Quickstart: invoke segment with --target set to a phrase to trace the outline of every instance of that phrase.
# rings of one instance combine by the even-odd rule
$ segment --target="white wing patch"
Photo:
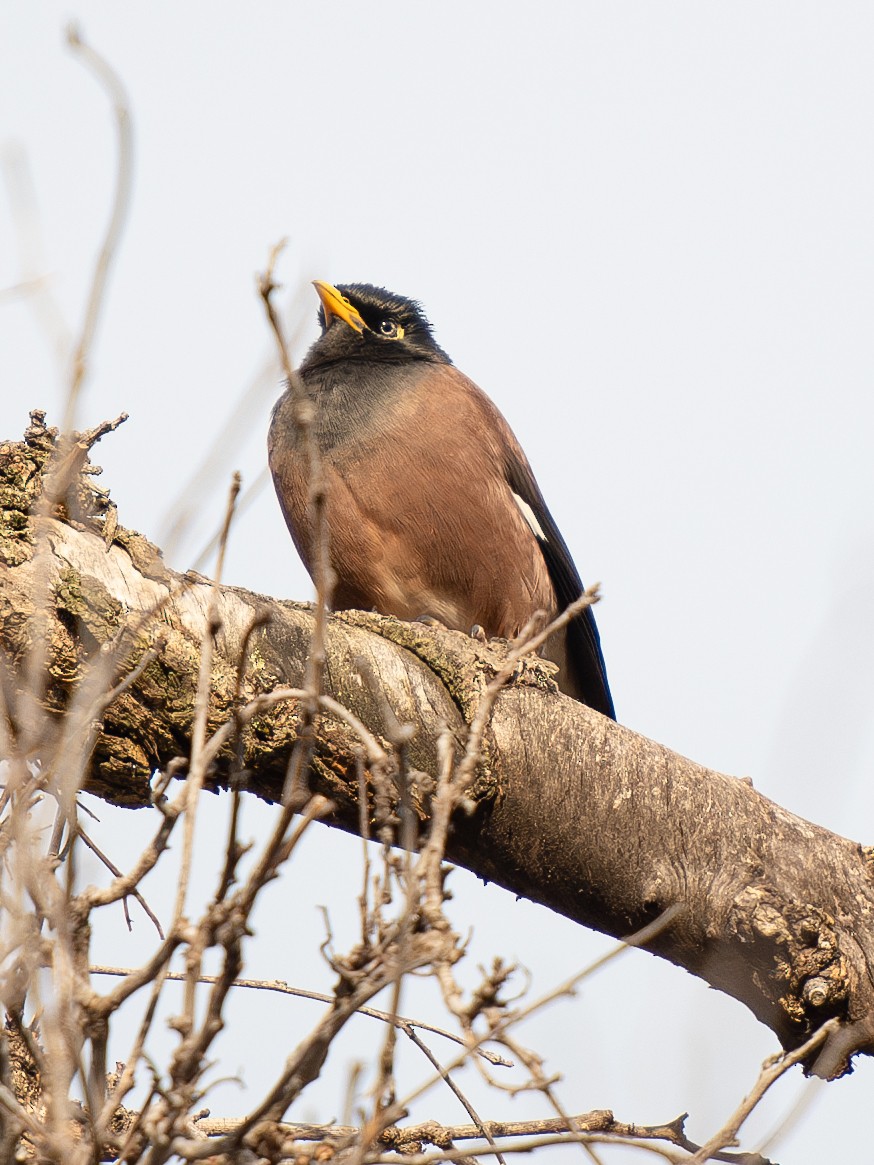
[[[531,506],[519,495],[511,490],[514,499],[520,511],[529,527],[538,539],[542,542],[547,542],[547,538]]]

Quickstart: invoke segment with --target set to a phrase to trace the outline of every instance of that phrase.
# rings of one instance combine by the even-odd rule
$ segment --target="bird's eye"
[[[404,332],[403,328],[394,321],[390,319],[384,319],[379,324],[378,328],[379,334],[385,338],[398,339],[403,338]]]

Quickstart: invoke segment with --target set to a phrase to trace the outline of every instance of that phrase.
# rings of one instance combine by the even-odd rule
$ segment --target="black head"
[[[451,363],[449,358],[433,339],[432,328],[421,307],[417,302],[370,284],[342,284],[334,286],[316,280],[315,285],[321,301],[318,318],[322,333],[305,358],[303,368],[348,359],[393,363],[415,360]]]

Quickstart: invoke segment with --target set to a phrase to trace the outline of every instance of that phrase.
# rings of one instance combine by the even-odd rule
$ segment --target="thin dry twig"
[[[239,475],[235,475],[230,488],[222,530],[217,575],[211,590],[209,608],[201,642],[201,653],[191,737],[191,754],[186,786],[186,801],[182,859],[174,913],[174,926],[183,915],[193,856],[197,800],[204,783],[209,762],[206,752],[206,731],[209,712],[209,702],[214,644],[214,637],[218,629],[217,617],[218,595],[217,587],[235,505],[241,485]],[[193,992],[189,992],[188,1005],[193,1009]]]
[[[294,402],[293,416],[307,468],[310,512],[313,532],[312,575],[316,593],[315,618],[304,685],[314,701],[321,692],[325,653],[326,624],[334,587],[334,574],[330,562],[326,483],[319,453],[312,431],[314,407],[305,392],[299,376],[294,372],[280,319],[271,299],[278,287],[274,279],[276,262],[288,242],[283,238],[271,249],[266,270],[259,279],[259,291],[276,344],[282,368]],[[301,727],[304,734],[312,730],[308,721]],[[311,707],[309,717],[315,716],[315,708]]]
[[[525,1006],[506,1014],[486,1032],[478,1035],[472,1034],[465,1051],[444,1067],[448,1072],[464,1063],[475,1047],[479,1047],[482,1043],[499,1038],[508,1027],[516,1024],[560,997],[573,994],[579,984],[613,959],[617,958],[628,949],[644,947],[677,919],[685,908],[680,905],[670,907],[651,923],[629,936],[608,953]],[[441,1077],[437,1076],[428,1079],[405,1095],[398,1103],[404,1110],[408,1109],[413,1100],[431,1088]]]
[[[416,1030],[426,1031],[449,1040],[457,1044],[464,1044],[463,1039],[446,1029],[426,1021],[404,1016],[394,1016],[387,1012],[363,1006],[359,1011],[362,1016],[393,1024],[414,1040]],[[333,1003],[334,996],[291,986],[280,980],[265,980],[249,978],[237,978],[232,985],[239,988],[271,991],[311,1001],[327,1004]],[[90,968],[91,973],[119,977],[125,977],[131,974],[133,969],[94,964]],[[501,1055],[481,1047],[476,1053],[495,1066],[512,1067],[514,1063]],[[167,981],[184,981],[185,975],[179,972],[167,972]],[[208,984],[217,982],[217,976],[201,975],[198,982]]]
[[[81,839],[85,845],[89,848],[108,870],[117,878],[123,877],[122,872],[100,848],[88,834],[82,829],[81,825],[77,825],[75,836]],[[130,894],[139,904],[154,926],[159,936],[162,940],[165,936],[159,920],[140,891],[134,888]],[[128,930],[132,929],[129,916],[127,916]]]
[[[457,768],[453,783],[461,790],[465,789],[472,779],[481,754],[483,738],[497,697],[514,674],[518,663],[523,657],[536,651],[556,632],[560,630],[584,610],[598,601],[599,584],[594,584],[543,628],[537,629],[539,621],[536,617],[524,628],[500,669],[487,686],[470,724],[464,755]]]
[[[72,430],[78,400],[87,371],[89,355],[104,299],[108,276],[128,214],[132,188],[132,131],[128,99],[122,82],[105,58],[84,41],[79,30],[72,23],[67,29],[67,43],[103,85],[112,102],[116,123],[118,153],[115,191],[110,219],[97,259],[80,335],[73,353],[72,367],[63,430]]]
[[[380,958],[374,961],[357,984],[345,994],[339,994],[321,1021],[291,1055],[275,1083],[263,1098],[233,1132],[210,1148],[212,1152],[234,1154],[239,1148],[245,1135],[258,1124],[279,1120],[293,1100],[309,1082],[317,1077],[335,1037],[353,1015],[373,997],[394,981],[397,976],[431,964],[439,946],[431,935],[416,935],[408,953],[409,960],[403,968],[398,966],[396,949],[392,943],[382,949]],[[209,1156],[209,1146],[185,1140],[174,1143],[173,1150],[181,1155],[190,1154],[193,1160]]]
[[[764,1063],[758,1078],[750,1092],[722,1126],[691,1158],[689,1165],[703,1165],[716,1154],[727,1147],[737,1145],[739,1130],[773,1084],[795,1065],[808,1059],[811,1052],[824,1044],[828,1037],[840,1027],[840,1019],[834,1018],[824,1023],[806,1042],[799,1047],[771,1058]]]
[[[37,197],[28,155],[22,146],[14,142],[7,142],[0,149],[0,169],[5,179],[19,257],[20,280],[13,287],[7,288],[0,294],[3,298],[26,295],[60,366],[65,368],[72,342],[72,338],[61,308],[52,288],[52,278],[45,273],[47,269]]]
[[[785,1137],[802,1119],[808,1116],[811,1108],[826,1086],[825,1081],[820,1078],[813,1076],[804,1081],[803,1089],[794,1102],[765,1136],[759,1141],[757,1151],[763,1155],[767,1153]]]
[[[469,1099],[459,1087],[449,1072],[441,1065],[428,1047],[419,1038],[414,1032],[409,1032],[410,1036],[432,1065],[440,1074],[444,1082],[454,1094],[471,1119],[481,1135],[493,1148],[497,1148],[493,1134],[489,1131],[488,1123],[483,1121]],[[503,1159],[498,1152],[497,1159],[503,1163]],[[484,1049],[478,1049],[477,1054],[481,1055]]]
[[[487,1121],[482,1128],[476,1123],[465,1125],[445,1125],[435,1121],[385,1128],[377,1139],[381,1147],[403,1155],[403,1161],[419,1161],[426,1165],[442,1161],[461,1161],[470,1153],[491,1155],[525,1153],[550,1145],[589,1144],[622,1145],[656,1153],[671,1161],[692,1163],[688,1154],[698,1148],[684,1136],[686,1113],[664,1124],[648,1125],[618,1121],[609,1108],[565,1117],[511,1121]],[[282,1155],[293,1156],[292,1147],[295,1142],[313,1141],[333,1146],[338,1150],[362,1134],[357,1126],[295,1124],[284,1122],[272,1126],[271,1133]],[[225,1136],[237,1130],[241,1121],[208,1117],[198,1122],[198,1130],[210,1138]],[[769,1165],[756,1154],[719,1153],[712,1159],[736,1165]],[[465,1150],[455,1149],[455,1142],[466,1141],[487,1142]],[[377,1152],[367,1155],[368,1163],[393,1160]],[[433,1145],[442,1152],[424,1154],[422,1150],[425,1145]],[[664,1142],[681,1152],[677,1153],[653,1142]]]

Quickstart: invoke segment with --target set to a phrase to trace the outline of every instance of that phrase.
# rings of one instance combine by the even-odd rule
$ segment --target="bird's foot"
[[[487,636],[483,627],[479,624],[475,624],[471,627],[470,636],[481,643],[487,642]]]
[[[414,621],[440,630],[448,630],[448,625],[436,617],[429,614],[425,613],[418,616]]]

